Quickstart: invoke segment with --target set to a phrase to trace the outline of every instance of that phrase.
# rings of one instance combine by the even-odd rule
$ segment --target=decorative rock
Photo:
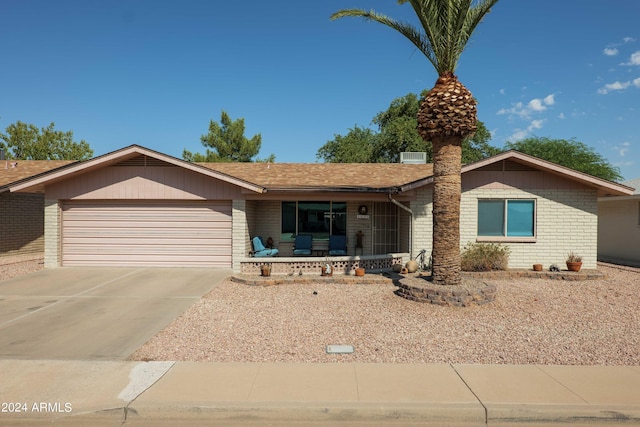
[[[416,261],[415,260],[411,260],[407,262],[405,267],[409,273],[415,273],[418,269],[418,265]]]

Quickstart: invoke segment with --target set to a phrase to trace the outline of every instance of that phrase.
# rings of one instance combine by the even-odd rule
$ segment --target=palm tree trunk
[[[432,250],[433,282],[440,285],[461,285],[460,228],[461,174],[461,150],[462,138],[458,136],[447,136],[432,138],[434,175],[433,192],[433,246]]]

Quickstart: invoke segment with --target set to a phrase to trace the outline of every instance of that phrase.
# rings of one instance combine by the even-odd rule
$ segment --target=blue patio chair
[[[296,235],[294,244],[293,251],[294,256],[312,256],[312,247],[313,239],[312,235]]]
[[[252,250],[252,256],[257,257],[273,257],[279,254],[279,250],[276,248],[266,248],[263,243],[261,237],[257,236],[252,239],[253,252]]]
[[[333,235],[329,237],[328,252],[328,256],[347,256],[347,244],[345,235]]]

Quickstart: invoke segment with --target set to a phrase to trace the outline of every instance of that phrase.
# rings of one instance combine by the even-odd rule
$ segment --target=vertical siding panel
[[[161,167],[113,166],[90,172],[47,186],[46,192],[48,197],[63,200],[118,200],[122,199],[173,200],[227,200],[239,198],[244,199],[243,194],[237,186],[194,172],[179,167]]]

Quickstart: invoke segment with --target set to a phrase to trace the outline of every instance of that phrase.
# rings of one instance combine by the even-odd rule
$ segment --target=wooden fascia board
[[[564,178],[580,182],[588,186],[596,188],[600,192],[609,192],[613,194],[622,196],[633,195],[635,189],[622,184],[615,183],[562,166],[539,158],[515,151],[511,150],[473,163],[467,164],[462,166],[461,174],[475,170],[505,160],[516,160],[525,163],[538,169],[546,172],[555,174]],[[410,190],[433,183],[433,175],[424,179],[410,183],[400,187],[401,192]]]
[[[616,195],[633,195],[634,189],[630,187],[600,178],[559,165],[539,158],[515,151],[509,151],[503,154],[504,158],[500,160],[516,159],[533,166],[541,170],[561,176],[568,179],[580,182],[588,186],[595,187],[598,191],[609,192]],[[468,165],[470,167],[476,163]]]
[[[236,178],[186,161],[135,145],[79,163],[73,163],[31,178],[28,178],[18,183],[9,186],[10,192],[25,191],[31,188],[36,188],[61,179],[66,179],[75,174],[86,172],[117,163],[137,155],[144,155],[150,157],[229,183],[251,191],[261,193],[266,190],[262,187]]]

